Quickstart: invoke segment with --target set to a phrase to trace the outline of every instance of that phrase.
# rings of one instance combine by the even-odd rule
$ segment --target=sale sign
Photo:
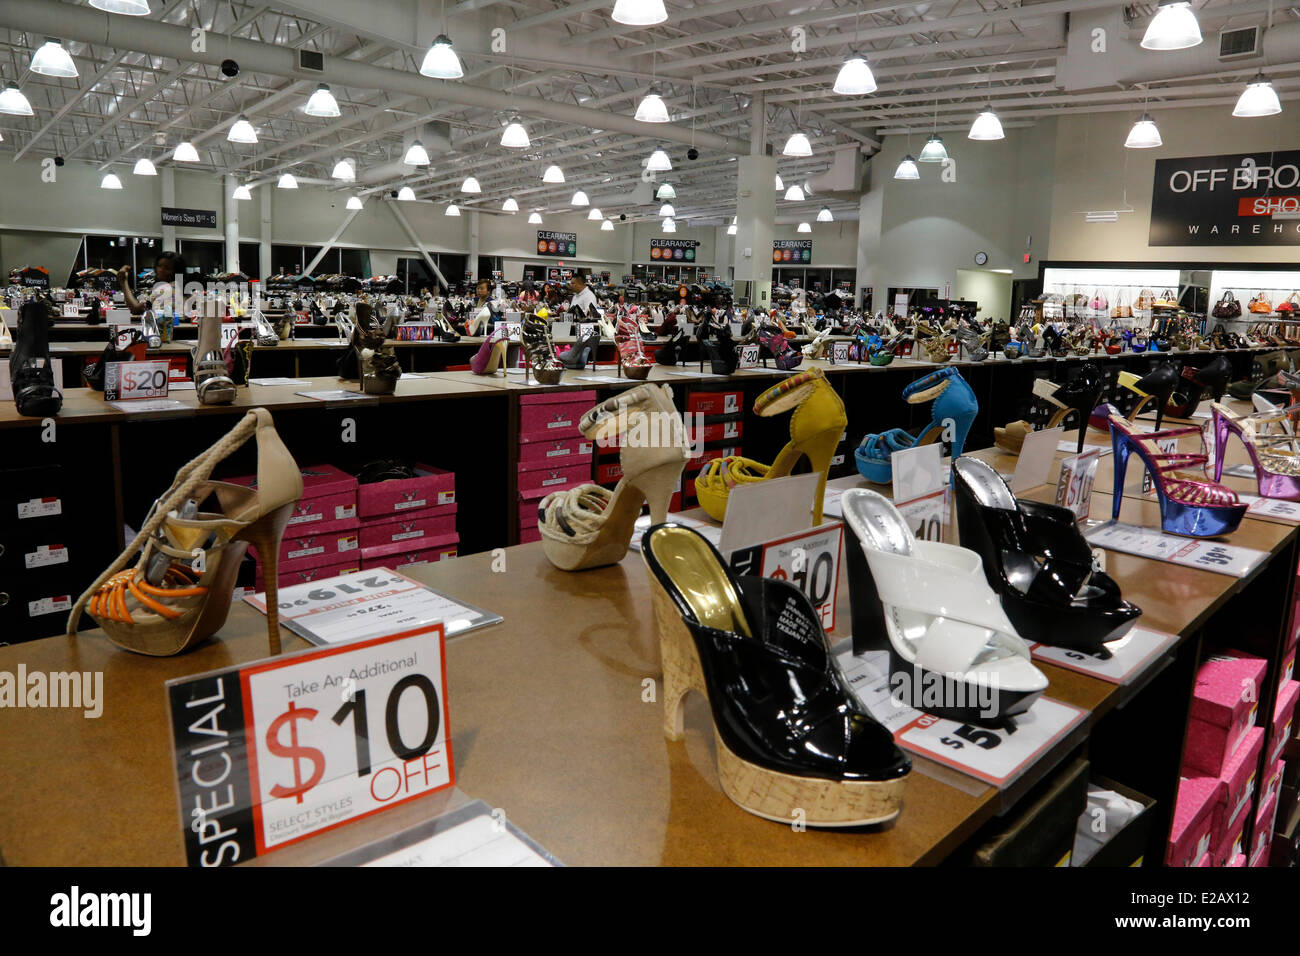
[[[143,362],[110,362],[105,364],[104,397],[106,402],[140,399],[164,398],[168,395],[170,362],[166,360]]]
[[[567,256],[572,257],[577,255],[577,233],[546,231],[538,230],[537,234],[537,251],[539,255],[563,257]]]
[[[167,688],[181,820],[188,864],[205,867],[232,865],[454,784],[448,717],[442,624],[334,646],[169,682]]]
[[[834,631],[835,611],[843,533],[843,524],[832,522],[786,538],[734,551],[729,556],[730,568],[738,575],[755,575],[793,583],[807,596],[826,631]]]

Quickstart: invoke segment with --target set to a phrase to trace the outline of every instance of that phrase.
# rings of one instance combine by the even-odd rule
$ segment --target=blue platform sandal
[[[892,455],[896,452],[947,439],[951,440],[951,457],[956,458],[962,454],[966,437],[979,409],[975,394],[956,368],[949,367],[940,369],[913,382],[904,389],[903,396],[910,405],[933,401],[930,423],[923,428],[918,437],[901,428],[866,436],[855,451],[856,464],[861,475],[871,482],[885,484],[892,482]]]

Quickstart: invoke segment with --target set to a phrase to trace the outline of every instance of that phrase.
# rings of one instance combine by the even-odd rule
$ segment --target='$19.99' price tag
[[[329,647],[237,669],[186,679],[168,685],[182,821],[189,864],[203,866],[230,865],[454,784],[454,774],[448,737],[442,626],[437,624],[405,633]]]

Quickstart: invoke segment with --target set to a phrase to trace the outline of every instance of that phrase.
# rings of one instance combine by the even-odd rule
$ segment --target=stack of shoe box
[[[1253,838],[1260,829],[1259,811],[1266,810],[1260,784],[1266,730],[1256,725],[1266,673],[1266,661],[1234,650],[1206,658],[1198,671],[1185,742],[1180,782],[1166,864],[1180,866],[1225,866],[1258,865]]]
[[[1291,822],[1300,810],[1300,798],[1297,794],[1296,766],[1300,761],[1300,741],[1296,741],[1297,710],[1300,699],[1300,680],[1294,679],[1294,662],[1295,646],[1294,642],[1283,657],[1291,660],[1291,666],[1284,670],[1273,706],[1264,749],[1265,768],[1263,792],[1275,791],[1274,823],[1268,845],[1271,865],[1291,865],[1300,835],[1300,827],[1291,830]],[[1263,830],[1257,836],[1262,840]]]
[[[331,465],[315,465],[302,468],[303,492],[284,531],[278,559],[278,583],[281,588],[321,580],[360,569],[357,496],[358,483],[355,477]],[[254,547],[248,551],[257,561],[256,590],[264,590],[263,562]],[[256,475],[227,479],[230,483],[256,488]]]
[[[743,455],[743,438],[744,394],[737,390],[690,389],[687,396],[686,409],[687,438],[691,444],[693,455],[683,472],[681,488],[674,495],[669,509],[679,511],[696,506],[695,479],[707,463],[718,458]]]
[[[595,390],[544,392],[520,396],[518,457],[518,515],[520,544],[541,540],[538,525],[538,503],[548,494],[591,482],[594,443],[584,437],[579,428],[583,415],[596,404]]]
[[[76,534],[79,523],[77,516],[70,513],[73,502],[65,498],[64,471],[54,465],[0,471],[0,569],[0,644],[64,633],[65,619],[77,594],[92,580],[97,572],[88,567],[83,539]]]
[[[456,527],[455,475],[450,471],[420,464],[413,467],[414,477],[359,485],[358,499],[361,570],[383,567],[395,570],[410,565],[431,563],[457,554],[459,539]]]

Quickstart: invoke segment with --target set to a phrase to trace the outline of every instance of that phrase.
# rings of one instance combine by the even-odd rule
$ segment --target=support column
[[[491,280],[490,275],[479,275],[480,244],[480,214],[478,210],[469,210],[468,215],[468,241],[467,270],[476,282],[481,279]]]
[[[871,312],[876,313],[884,312],[890,304],[886,300],[888,289],[881,265],[882,261],[882,230],[884,186],[874,184],[870,168],[864,178],[864,191],[860,198],[858,230],[856,283],[854,290],[854,301],[857,308],[864,308],[862,289],[867,288],[872,291]]]
[[[632,275],[635,256],[635,224],[627,223],[623,228],[623,270],[622,275]],[[621,283],[621,275],[619,278]]]
[[[753,307],[771,309],[772,263],[772,247],[774,235],[775,193],[773,186],[776,173],[776,158],[763,155],[739,157],[737,176],[737,233],[734,244],[734,277],[736,297],[748,297]]]
[[[257,186],[260,203],[259,264],[263,285],[272,275],[272,191],[268,185]]]
[[[388,208],[407,236],[409,241],[413,244],[441,285],[442,291],[450,293],[450,286],[435,262],[399,207],[401,203],[393,202],[385,202],[385,206]]]
[[[304,274],[311,275],[327,253],[332,249],[355,218],[359,214],[359,210],[353,210],[348,212],[342,223],[331,237],[321,248],[316,255],[304,269]]]
[[[160,170],[161,206],[166,207],[175,207],[175,169],[169,165]],[[176,252],[177,246],[176,230],[174,226],[163,225],[162,230],[162,250]]]
[[[225,213],[224,217],[225,237],[225,256],[226,272],[239,273],[239,202],[233,198],[233,192],[237,184],[235,177],[227,174],[224,178],[224,195]]]

